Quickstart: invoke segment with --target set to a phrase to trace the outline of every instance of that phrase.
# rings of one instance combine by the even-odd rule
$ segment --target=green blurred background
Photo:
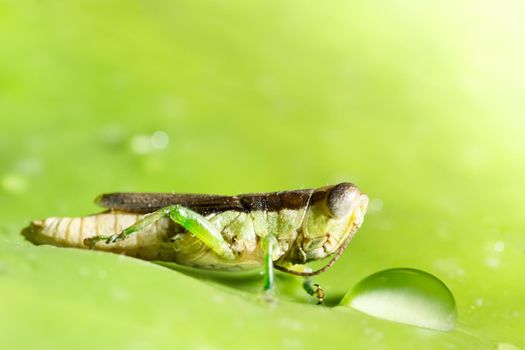
[[[320,3],[297,1],[52,1],[0,0],[0,342],[5,349],[69,349],[73,348],[154,349],[309,349],[332,348],[373,349],[508,349],[525,347],[525,239],[524,235],[525,121],[525,5],[520,1],[327,1]],[[97,194],[110,191],[169,191],[233,194],[247,192],[316,187],[341,181],[354,181],[373,200],[364,225],[334,269],[316,279],[333,299],[340,297],[362,278],[379,270],[401,266],[421,269],[437,276],[450,287],[458,306],[458,330],[442,333],[376,319],[350,309],[319,307],[295,294],[294,284],[280,275],[282,300],[274,309],[253,301],[250,292],[261,281],[232,277],[227,286],[145,262],[103,253],[31,246],[18,233],[32,219],[54,216],[80,216],[98,211],[92,201]]]

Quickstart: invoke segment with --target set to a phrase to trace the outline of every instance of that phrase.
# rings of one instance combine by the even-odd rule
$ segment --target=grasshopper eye
[[[358,199],[360,193],[359,192],[356,186],[350,183],[342,183],[335,186],[331,189],[327,195],[326,203],[329,210],[331,216],[335,218],[340,218],[349,213],[352,209]]]

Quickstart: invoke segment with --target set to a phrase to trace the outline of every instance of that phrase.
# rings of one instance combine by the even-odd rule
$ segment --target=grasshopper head
[[[348,183],[342,183],[337,185],[321,188],[314,192],[310,205],[307,209],[303,225],[303,237],[302,242],[298,242],[296,258],[304,263],[305,261],[322,259],[338,251],[348,238],[352,236],[362,224],[368,203],[368,197],[360,192],[355,185]]]
[[[359,226],[361,225],[368,205],[368,197],[360,192],[355,185],[348,183],[341,183],[330,188],[326,194],[325,201],[329,216],[335,219],[340,219],[345,218],[350,219],[354,219],[353,223],[357,224]]]

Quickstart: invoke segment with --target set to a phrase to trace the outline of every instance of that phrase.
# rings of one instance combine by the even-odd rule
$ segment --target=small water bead
[[[28,157],[30,158],[25,158],[19,159],[16,163],[15,167],[17,171],[23,174],[36,174],[42,171],[42,160],[37,158],[32,158]]]
[[[11,174],[5,174],[1,179],[0,183],[1,187],[5,192],[13,194],[21,194],[27,191],[28,185],[26,178],[20,174],[13,173]]]
[[[110,295],[112,299],[118,302],[123,303],[129,302],[129,301],[131,297],[129,291],[125,288],[114,286],[110,289],[110,291],[109,295]]]
[[[160,150],[164,149],[168,146],[169,142],[169,137],[167,133],[163,131],[155,131],[151,136],[151,144],[155,149]]]
[[[499,267],[500,265],[500,259],[496,257],[489,257],[485,259],[485,264],[490,268],[495,269]]]
[[[124,127],[118,124],[109,124],[102,127],[99,132],[101,138],[103,142],[109,145],[118,145],[125,141],[125,131]]]
[[[383,209],[383,205],[384,205],[382,200],[378,198],[372,198],[369,203],[368,208],[368,212],[371,213],[375,213],[379,212]]]
[[[2,261],[0,261],[0,275],[6,273],[7,273],[8,269],[8,268],[7,264]]]
[[[163,131],[157,131],[150,135],[141,134],[134,136],[131,141],[130,145],[132,153],[141,154],[150,154],[155,152],[164,150],[168,146],[169,142],[169,137],[167,133]]]
[[[147,154],[152,152],[152,148],[150,140],[150,137],[147,135],[141,134],[133,137],[130,144],[131,149],[133,153],[138,154]]]
[[[106,271],[104,270],[99,270],[97,274],[97,277],[100,279],[105,279],[107,276],[108,275]]]
[[[370,315],[388,320],[441,331],[449,331],[455,328],[457,314],[455,301],[452,294],[445,284],[433,275],[419,270],[406,268],[396,268],[378,272],[367,277],[354,286],[344,297],[339,305],[348,306]]]
[[[456,259],[437,259],[433,264],[433,268],[441,274],[445,275],[451,279],[458,279],[464,277],[465,271],[461,264],[460,260]]]
[[[505,243],[501,241],[496,241],[498,242],[495,242],[493,247],[495,252],[500,253],[504,251],[505,247]]]
[[[516,346],[513,345],[508,343],[499,343],[496,348],[498,350],[522,350]]]

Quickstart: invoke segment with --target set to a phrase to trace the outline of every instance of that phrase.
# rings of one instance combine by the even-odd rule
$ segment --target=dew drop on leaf
[[[6,192],[12,194],[21,194],[26,192],[28,185],[27,181],[25,177],[19,174],[6,174],[1,178],[0,183],[0,187]]]
[[[455,327],[457,314],[455,301],[453,295],[443,282],[431,274],[416,269],[404,268],[396,268],[378,272],[365,278],[358,283],[348,292],[340,303],[341,306],[348,306],[370,315],[384,319],[421,327],[444,331],[450,331]]]
[[[519,350],[521,349],[511,344],[507,343],[499,343],[497,346],[497,350]]]

